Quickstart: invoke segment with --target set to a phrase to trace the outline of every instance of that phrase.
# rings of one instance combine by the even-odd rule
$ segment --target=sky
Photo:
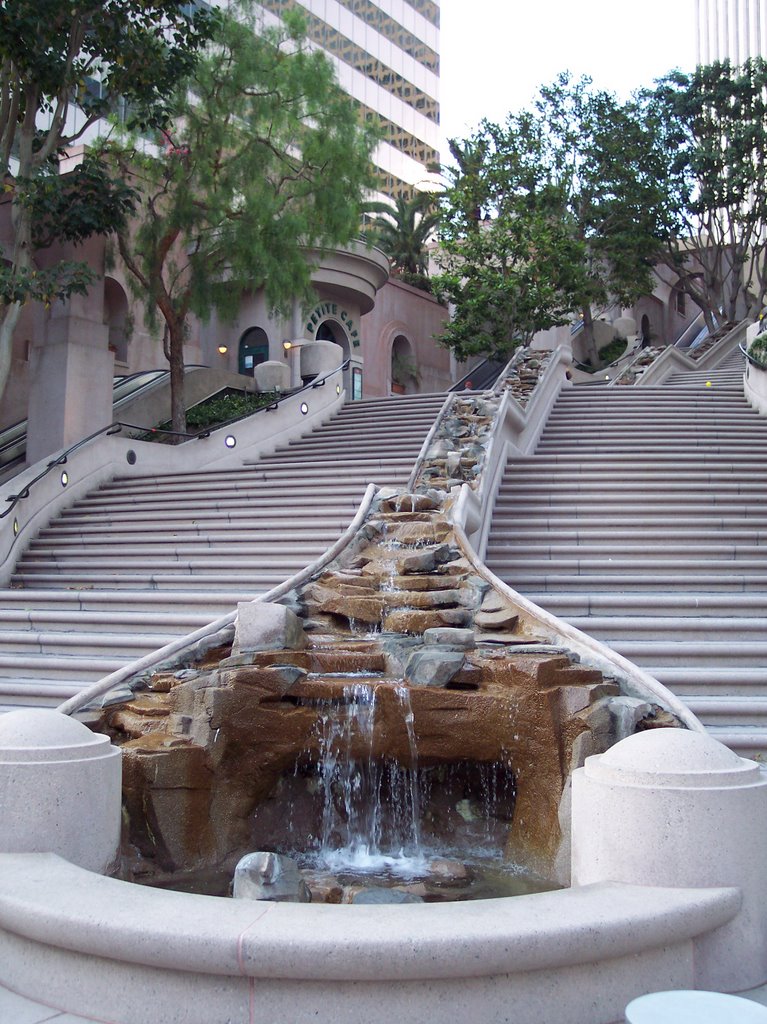
[[[553,81],[560,70],[589,75],[597,86],[627,97],[634,88],[652,84],[653,80],[675,67],[690,69],[694,62],[693,0],[642,0],[641,4],[618,0],[441,0],[441,48],[440,101],[443,138],[466,138],[484,117],[501,122],[509,111],[528,106],[539,85]],[[442,145],[443,160],[448,148]]]

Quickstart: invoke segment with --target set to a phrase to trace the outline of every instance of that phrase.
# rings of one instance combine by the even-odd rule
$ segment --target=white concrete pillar
[[[696,987],[736,993],[767,981],[767,777],[756,763],[742,758],[705,734],[676,729],[658,729],[632,735],[603,754],[587,758],[585,766],[574,773],[572,793],[572,885],[582,885],[609,880],[633,884],[675,887],[738,887],[742,894],[742,909],[733,921],[695,943]]]
[[[104,735],[94,733],[81,723],[52,709],[20,709],[0,716],[0,852],[52,852],[88,870],[106,874],[115,861],[119,850],[121,818],[121,751]]]

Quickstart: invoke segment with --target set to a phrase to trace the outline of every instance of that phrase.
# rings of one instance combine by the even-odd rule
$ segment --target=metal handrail
[[[749,363],[762,370],[767,372],[767,363],[760,362],[759,360],[752,356],[741,342],[738,347]]]
[[[166,434],[191,440],[200,440],[211,436],[212,429],[191,433],[179,432],[158,427],[152,428],[118,421],[105,426],[77,442],[52,461],[18,493],[6,497],[8,507],[0,513],[0,519],[7,517],[22,500],[28,498],[32,487],[57,467],[65,465],[71,455],[101,435],[110,436],[120,433],[124,429],[140,430],[145,433],[152,432]],[[346,370],[351,362],[349,358],[338,367],[289,394],[283,395],[270,404],[216,426],[216,431],[260,412],[276,410],[282,401],[318,387],[324,386],[326,380],[340,371]]]

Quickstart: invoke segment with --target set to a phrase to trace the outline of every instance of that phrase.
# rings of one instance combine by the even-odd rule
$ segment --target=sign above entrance
[[[359,333],[350,314],[341,307],[340,311],[337,303],[329,302],[323,302],[314,307],[306,319],[306,329],[310,334],[315,335],[317,329],[323,320],[328,317],[336,318],[347,333],[353,347],[360,347]]]

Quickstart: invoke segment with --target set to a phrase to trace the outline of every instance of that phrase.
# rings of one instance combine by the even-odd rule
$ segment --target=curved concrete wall
[[[159,891],[90,874],[52,855],[0,855],[0,983],[59,1009],[124,1024],[254,1024],[260,1022],[359,1024],[420,1024],[430,1020],[469,1024],[513,1021],[519,1024],[606,1024],[622,1019],[623,1006],[637,995],[660,988],[696,987],[695,953],[698,937],[727,923],[739,909],[740,897],[735,889],[681,890],[607,884],[531,896],[453,904],[404,906],[340,906],[250,902]]]

